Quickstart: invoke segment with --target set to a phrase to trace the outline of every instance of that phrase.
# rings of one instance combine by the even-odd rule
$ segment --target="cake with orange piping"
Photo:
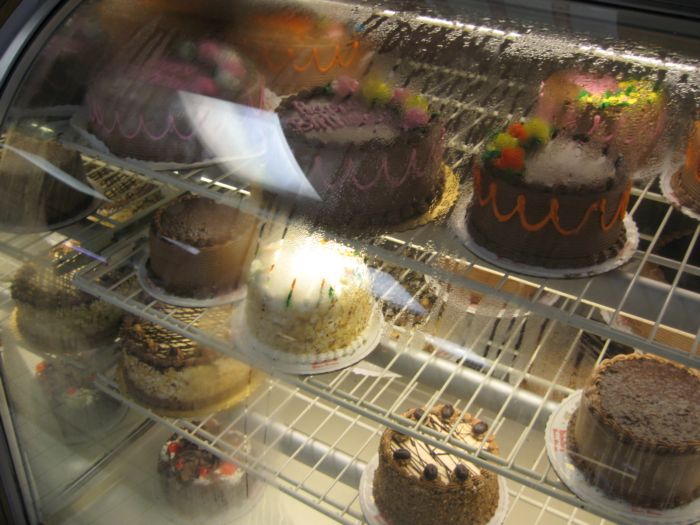
[[[671,186],[679,203],[697,213],[700,213],[700,121],[696,121],[694,125],[694,129],[687,146],[685,161],[683,167],[671,177]]]
[[[626,242],[625,218],[631,186],[629,178],[618,170],[614,161],[595,146],[560,136],[552,139],[551,127],[544,121],[534,118],[522,123],[512,123],[502,132],[496,134],[488,141],[481,160],[474,168],[474,190],[467,216],[467,229],[474,242],[498,256],[519,263],[550,268],[576,269],[599,264],[616,256]]]
[[[329,82],[340,76],[360,76],[364,73],[373,54],[372,49],[367,40],[362,38],[353,24],[347,24],[319,15],[308,9],[287,7],[257,7],[240,17],[240,21],[231,32],[231,39],[247,53],[266,78],[268,87],[278,94],[289,94]]]

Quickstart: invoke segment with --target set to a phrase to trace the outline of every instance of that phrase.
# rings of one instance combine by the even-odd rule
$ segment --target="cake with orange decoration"
[[[628,177],[618,170],[614,161],[593,145],[575,141],[565,136],[552,137],[551,128],[545,121],[535,118],[522,123],[514,123],[488,141],[480,163],[474,168],[474,190],[467,216],[467,229],[474,242],[498,256],[514,262],[543,267],[573,269],[596,265],[616,256],[626,242],[625,218],[631,185]]]
[[[392,225],[419,216],[429,210],[442,194],[445,180],[442,165],[444,127],[438,115],[432,111],[426,98],[404,88],[394,87],[378,78],[369,78],[361,82],[350,77],[341,77],[326,85],[307,90],[285,100],[278,111],[287,142],[303,174],[318,194],[317,202],[308,207],[322,223],[358,228]]]
[[[688,208],[696,213],[700,213],[700,121],[696,121],[694,125],[694,129],[687,146],[685,162],[681,170],[674,174],[671,179],[671,186],[676,198],[681,205]]]
[[[287,7],[277,8],[272,6],[261,8],[257,6],[241,18],[241,23],[235,26],[230,38],[252,58],[266,78],[268,87],[278,94],[288,94],[327,83],[341,76],[359,77],[364,73],[373,54],[371,47],[366,40],[361,38],[354,26],[321,16],[307,9]]]
[[[621,169],[631,173],[643,167],[648,160],[654,146],[661,133],[666,120],[665,104],[663,93],[652,82],[643,80],[631,80],[619,81],[612,76],[573,71],[564,71],[553,74],[543,83],[535,112],[537,116],[549,122],[558,129],[560,134],[566,134],[576,139],[583,138],[587,141],[609,149],[611,154],[621,156]]]

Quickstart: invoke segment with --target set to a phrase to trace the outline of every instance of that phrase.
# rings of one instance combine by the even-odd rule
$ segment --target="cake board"
[[[63,220],[56,223],[44,225],[31,225],[31,226],[0,224],[0,231],[12,233],[22,234],[43,233],[49,231],[59,230],[88,217],[98,210],[104,201],[94,196],[89,205],[71,217]],[[87,180],[89,184],[95,191],[104,194],[101,187],[89,178]]]
[[[137,273],[137,278],[140,285],[147,293],[157,300],[171,305],[185,307],[203,307],[205,308],[224,305],[241,301],[246,297],[247,289],[245,285],[239,287],[229,292],[212,297],[204,298],[195,298],[179,296],[168,292],[156,284],[151,277],[148,268],[148,253],[143,253],[139,258],[136,265]]]
[[[680,507],[663,510],[639,507],[620,499],[614,498],[605,494],[601,489],[589,483],[582,472],[572,463],[567,450],[567,440],[568,426],[572,416],[577,412],[583,394],[583,390],[578,390],[562,401],[558,408],[552,413],[547,423],[545,431],[545,446],[548,457],[555,472],[564,484],[579,498],[609,513],[618,515],[628,521],[644,525],[691,525],[700,521],[700,498]]]
[[[375,472],[378,466],[379,456],[375,455],[366,466],[360,479],[359,492],[359,499],[362,511],[366,520],[369,525],[391,525],[381,514],[376,505],[373,494],[373,483]],[[508,511],[509,501],[508,491],[505,479],[501,476],[498,476],[499,500],[496,510],[492,518],[486,525],[501,525],[505,520]]]
[[[373,351],[379,343],[383,332],[384,322],[380,306],[375,303],[366,329],[351,345],[328,353],[315,355],[313,361],[310,355],[307,362],[301,362],[290,354],[279,350],[258,340],[247,328],[245,304],[236,309],[232,317],[232,331],[234,344],[239,351],[260,367],[290,374],[307,375],[321,374],[338,371],[356,364]]]
[[[203,417],[232,408],[242,403],[256,391],[266,381],[266,376],[261,372],[255,369],[251,369],[251,373],[248,384],[241,391],[237,392],[228,399],[192,410],[180,410],[154,407],[141,400],[131,392],[124,377],[121,361],[116,367],[115,378],[118,386],[121,393],[131,401],[150,410],[156,414],[163,417],[184,418],[194,418]]]
[[[449,221],[450,227],[457,237],[469,251],[481,259],[497,267],[511,272],[534,277],[562,279],[583,278],[596,276],[614,270],[627,263],[635,253],[639,242],[639,234],[636,224],[630,215],[626,214],[623,223],[625,227],[625,244],[616,256],[598,264],[577,268],[549,268],[517,262],[500,256],[476,243],[469,233],[467,228],[468,216],[468,209],[472,194],[471,186],[465,186],[462,196],[456,205]]]
[[[681,204],[680,200],[673,189],[671,182],[674,176],[680,173],[680,171],[673,171],[667,170],[662,173],[659,182],[660,188],[663,196],[670,202],[672,206],[680,211],[685,215],[696,220],[700,221],[700,213],[693,210],[686,206]]]

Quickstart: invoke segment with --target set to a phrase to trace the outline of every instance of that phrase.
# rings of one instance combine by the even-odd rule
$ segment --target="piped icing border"
[[[577,226],[568,229],[563,227],[559,216],[560,203],[558,197],[551,197],[549,212],[539,221],[531,224],[526,218],[527,198],[523,193],[517,196],[515,208],[505,213],[500,210],[497,203],[498,185],[495,181],[490,183],[486,196],[484,196],[481,168],[477,165],[474,169],[474,192],[480,206],[485,207],[491,205],[492,212],[499,222],[508,222],[517,214],[520,224],[524,230],[531,233],[539,231],[551,223],[558,233],[563,236],[570,236],[579,234],[589,221],[592,214],[599,212],[599,224],[602,231],[606,232],[613,228],[616,223],[624,220],[631,192],[631,182],[628,182],[624,191],[621,196],[614,214],[610,221],[606,224],[605,219],[608,208],[608,199],[604,196],[590,204]]]

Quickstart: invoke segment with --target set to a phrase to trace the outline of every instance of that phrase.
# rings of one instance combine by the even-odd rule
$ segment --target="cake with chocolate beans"
[[[662,358],[650,355],[633,354],[619,356],[604,362],[593,375],[583,393],[580,406],[569,423],[567,441],[571,461],[582,471],[589,482],[597,486],[607,494],[624,500],[635,505],[657,509],[666,509],[685,504],[700,496],[700,374],[696,371]]]
[[[419,523],[423,525],[482,525],[488,523],[495,514],[499,500],[498,477],[493,473],[414,438],[387,428],[382,435],[379,450],[379,463],[374,477],[373,492],[376,504],[384,519],[392,525],[406,525]],[[492,453],[498,453],[498,448],[492,437],[487,437],[488,424],[466,414],[462,416],[450,405],[436,405],[427,415],[422,409],[411,409],[403,415],[410,419],[419,420],[425,416],[422,425],[435,431],[447,433],[451,431],[453,438]]]

